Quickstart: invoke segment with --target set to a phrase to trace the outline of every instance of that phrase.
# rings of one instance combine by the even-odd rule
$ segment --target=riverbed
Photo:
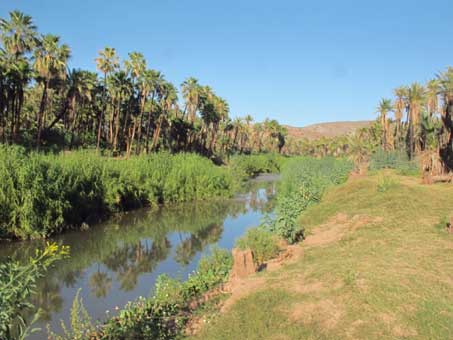
[[[61,329],[60,324],[62,319],[68,326],[72,302],[78,290],[85,306],[93,320],[101,321],[114,314],[126,304],[141,296],[150,296],[157,276],[164,273],[170,276],[184,280],[195,270],[201,257],[208,254],[213,246],[229,249],[233,247],[236,240],[249,228],[259,225],[265,216],[273,214],[273,198],[276,192],[277,175],[261,175],[247,183],[239,194],[233,199],[205,202],[195,202],[170,205],[163,207],[138,210],[117,216],[106,222],[95,226],[86,231],[75,231],[66,233],[52,239],[59,244],[70,245],[71,258],[58,262],[38,284],[38,293],[31,302],[42,310],[42,316],[35,326],[40,327],[43,331],[32,335],[28,339],[42,339],[46,337],[45,331],[47,323],[58,333]],[[31,254],[39,247],[44,247],[46,241],[32,241],[16,243],[3,243],[0,248],[0,259],[8,256],[23,258]]]

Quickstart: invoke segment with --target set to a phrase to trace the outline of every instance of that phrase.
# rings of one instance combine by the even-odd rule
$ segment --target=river
[[[69,232],[51,239],[58,243],[70,246],[70,258],[57,263],[38,284],[38,293],[31,302],[42,310],[41,318],[34,326],[42,328],[41,332],[35,333],[26,339],[45,339],[47,323],[54,331],[61,332],[60,324],[62,319],[68,326],[72,302],[78,290],[85,306],[93,320],[103,320],[108,316],[114,315],[117,309],[141,296],[149,296],[158,275],[165,273],[175,278],[186,279],[188,275],[196,269],[198,262],[202,256],[208,254],[212,246],[229,249],[233,247],[236,239],[242,235],[247,229],[258,225],[266,214],[273,214],[273,198],[275,194],[276,175],[262,175],[244,185],[243,192],[232,199],[207,202],[195,202],[170,205],[158,208],[137,210],[118,216],[87,231],[79,231]],[[20,259],[32,254],[36,248],[44,246],[46,241],[30,241],[26,242],[0,244],[0,259],[10,256]]]

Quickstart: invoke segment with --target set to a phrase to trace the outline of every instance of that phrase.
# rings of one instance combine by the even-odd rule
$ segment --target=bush
[[[245,179],[256,177],[259,173],[276,173],[280,172],[281,167],[284,162],[285,158],[284,156],[277,154],[259,154],[257,155],[239,155],[233,156],[230,160],[229,165],[234,173],[238,178]]]
[[[270,259],[274,258],[279,254],[280,249],[278,245],[278,240],[277,236],[269,231],[262,228],[254,228],[247,230],[246,234],[236,241],[236,245],[239,249],[243,250],[250,249],[253,254],[255,263],[259,265]]]
[[[54,262],[67,256],[69,249],[66,247],[60,247],[55,244],[48,244],[44,251],[36,251],[35,256],[31,257],[26,264],[22,264],[16,261],[9,259],[0,265],[0,339],[23,339],[33,331],[30,327],[37,319],[39,315],[39,310],[35,315],[31,323],[27,324],[25,316],[27,312],[33,312],[35,307],[28,302],[31,296],[35,293],[37,280],[43,276],[47,270]]]
[[[268,229],[289,242],[293,243],[303,238],[303,228],[300,228],[297,221],[302,212],[311,205],[319,202],[323,194],[330,186],[342,183],[346,180],[353,167],[352,163],[346,160],[330,158],[317,159],[308,157],[290,159],[284,166],[281,175],[281,179],[277,193],[277,203],[275,211],[275,218],[271,219],[265,223]]]

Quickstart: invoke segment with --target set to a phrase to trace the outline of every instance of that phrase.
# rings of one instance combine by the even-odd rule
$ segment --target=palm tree
[[[129,59],[124,62],[126,70],[130,73],[131,77],[133,80],[137,79],[143,74],[146,69],[147,64],[145,59],[142,53],[136,52],[132,52],[128,54],[129,58]]]
[[[426,87],[427,105],[427,109],[430,116],[430,118],[434,114],[438,112],[439,106],[438,97],[440,84],[438,79],[432,79],[427,83]]]
[[[262,123],[255,123],[253,129],[254,130],[253,134],[254,138],[253,137],[254,141],[253,143],[256,150],[259,154],[261,152],[262,138],[263,131],[264,131]]]
[[[60,45],[60,37],[49,34],[42,37],[41,41],[38,47],[35,51],[34,57],[35,61],[34,67],[37,73],[37,81],[42,84],[43,90],[37,120],[37,148],[39,148],[41,140],[41,134],[43,126],[43,120],[46,107],[48,90],[50,86],[51,81],[61,79],[65,79],[66,75],[66,63],[70,56],[70,48],[65,44]]]
[[[36,28],[31,17],[19,11],[13,11],[9,13],[10,17],[10,20],[0,18],[0,35],[6,51],[14,55],[18,58],[19,56],[31,51],[38,43]]]
[[[140,149],[142,129],[143,123],[144,109],[149,91],[146,91],[150,88],[144,78],[144,75],[146,71],[147,64],[143,54],[137,52],[129,53],[129,60],[126,60],[125,63],[126,70],[130,73],[133,86],[138,88],[138,103],[139,101],[138,110],[138,116],[133,118],[133,126],[128,136],[129,142],[128,154],[130,154],[132,149],[135,133],[137,130],[137,136],[138,142],[137,153],[139,153]],[[126,121],[128,120],[126,117]]]
[[[444,129],[445,141],[440,147],[441,156],[444,162],[450,170],[453,169],[453,125],[452,121],[453,113],[453,67],[449,67],[446,71],[438,75],[440,94],[443,102],[442,117],[442,121]]]
[[[106,90],[107,92],[107,79],[108,75],[116,70],[119,66],[119,60],[116,54],[116,50],[114,48],[106,47],[101,51],[100,50],[99,55],[95,60],[97,65],[97,69],[102,72],[104,76],[103,99],[103,107],[101,113],[99,117],[97,139],[96,150],[99,151],[101,137],[102,125],[107,105]]]
[[[68,91],[67,98],[69,105],[69,115],[68,119],[65,123],[69,127],[71,134],[71,142],[70,147],[72,148],[74,140],[74,132],[76,125],[78,117],[78,111],[77,113],[78,106],[82,105],[83,102],[92,100],[92,92],[95,87],[97,83],[97,74],[88,71],[78,70],[73,70],[68,73],[67,83],[68,85]]]
[[[199,107],[201,91],[202,87],[199,84],[197,79],[190,77],[184,81],[181,85],[181,89],[186,105],[185,104],[184,117],[187,113],[188,120],[192,123],[195,121],[196,113]]]
[[[408,91],[407,87],[402,86],[395,89],[394,92],[396,99],[394,103],[394,107],[393,107],[396,124],[395,133],[395,137],[398,147],[400,146],[401,134],[401,124],[404,112],[406,110],[407,104],[407,95]]]
[[[108,89],[110,93],[112,100],[112,111],[110,119],[110,140],[112,148],[113,154],[117,156],[118,150],[118,142],[120,127],[122,111],[122,105],[126,99],[128,99],[131,95],[133,90],[133,86],[131,80],[125,71],[121,70],[112,74],[108,79]],[[127,124],[126,120],[124,123]]]
[[[389,148],[388,142],[389,138],[388,137],[388,131],[389,129],[388,124],[387,115],[392,109],[392,104],[390,99],[388,99],[382,98],[380,102],[378,107],[378,111],[380,114],[380,119],[383,130],[382,137],[382,145],[385,151]]]
[[[5,139],[6,117],[3,116],[8,106],[13,109],[11,113],[11,131],[12,139],[15,140],[21,123],[21,113],[24,102],[24,90],[31,78],[31,70],[28,58],[26,56],[37,44],[37,33],[31,17],[18,11],[9,12],[9,20],[0,18],[0,37],[5,50],[0,49],[1,54],[0,58],[3,68],[2,72],[9,81],[8,84],[1,84],[0,92],[9,88],[0,102],[0,118],[3,136]]]
[[[416,133],[417,135],[419,125],[421,112],[425,98],[425,88],[421,85],[417,83],[413,83],[408,90],[408,96],[409,128],[408,135],[409,153],[409,157],[413,158],[414,154],[418,147],[418,143],[416,143]]]
[[[220,120],[220,116],[219,118],[215,106],[216,96],[213,90],[208,86],[203,86],[201,90],[200,101],[200,111],[203,125],[201,131],[200,141],[204,146],[205,150],[208,150],[208,131],[211,126]]]
[[[4,141],[6,138],[6,130],[8,121],[9,119],[12,139],[15,142],[21,123],[21,113],[25,98],[24,97],[26,87],[32,76],[32,71],[28,59],[24,56],[17,56],[0,49],[0,69],[2,76],[0,79],[0,93],[2,97],[0,101],[0,120]]]
[[[225,99],[216,96],[214,99],[214,108],[216,113],[215,118],[212,122],[210,149],[211,152],[214,153],[218,135],[220,123],[229,120],[229,107],[228,103]]]
[[[163,75],[158,71],[150,69],[146,72],[144,81],[147,82],[147,86],[149,87],[151,94],[151,99],[149,107],[148,120],[146,124],[145,149],[146,153],[150,152],[149,151],[149,142],[151,126],[153,122],[153,113],[157,108],[158,106],[155,100],[156,96],[160,96],[162,92],[165,81]]]
[[[176,105],[178,97],[177,96],[177,91],[174,85],[169,82],[164,81],[160,86],[160,100],[159,107],[160,107],[158,120],[156,126],[153,137],[152,149],[155,150],[157,147],[161,132],[164,121],[167,120],[174,105]]]

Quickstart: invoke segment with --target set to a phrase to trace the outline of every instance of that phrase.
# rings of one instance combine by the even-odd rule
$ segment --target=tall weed
[[[330,186],[342,183],[346,180],[352,168],[352,163],[346,160],[331,158],[318,159],[307,157],[290,159],[284,166],[281,175],[281,180],[277,192],[277,202],[275,214],[275,218],[271,219],[265,223],[269,229],[292,244],[293,243],[303,238],[303,229],[300,228],[297,222],[300,215],[305,210],[311,205],[319,202],[323,194]]]
[[[47,155],[35,153],[26,153],[23,148],[0,145],[0,238],[36,238],[45,237],[85,223],[91,223],[111,213],[125,211],[144,206],[164,203],[211,199],[217,197],[228,197],[232,195],[236,186],[236,179],[228,168],[215,166],[210,160],[195,154],[176,154],[161,153],[127,159],[115,159],[98,156],[94,152],[80,151],[67,154]]]

